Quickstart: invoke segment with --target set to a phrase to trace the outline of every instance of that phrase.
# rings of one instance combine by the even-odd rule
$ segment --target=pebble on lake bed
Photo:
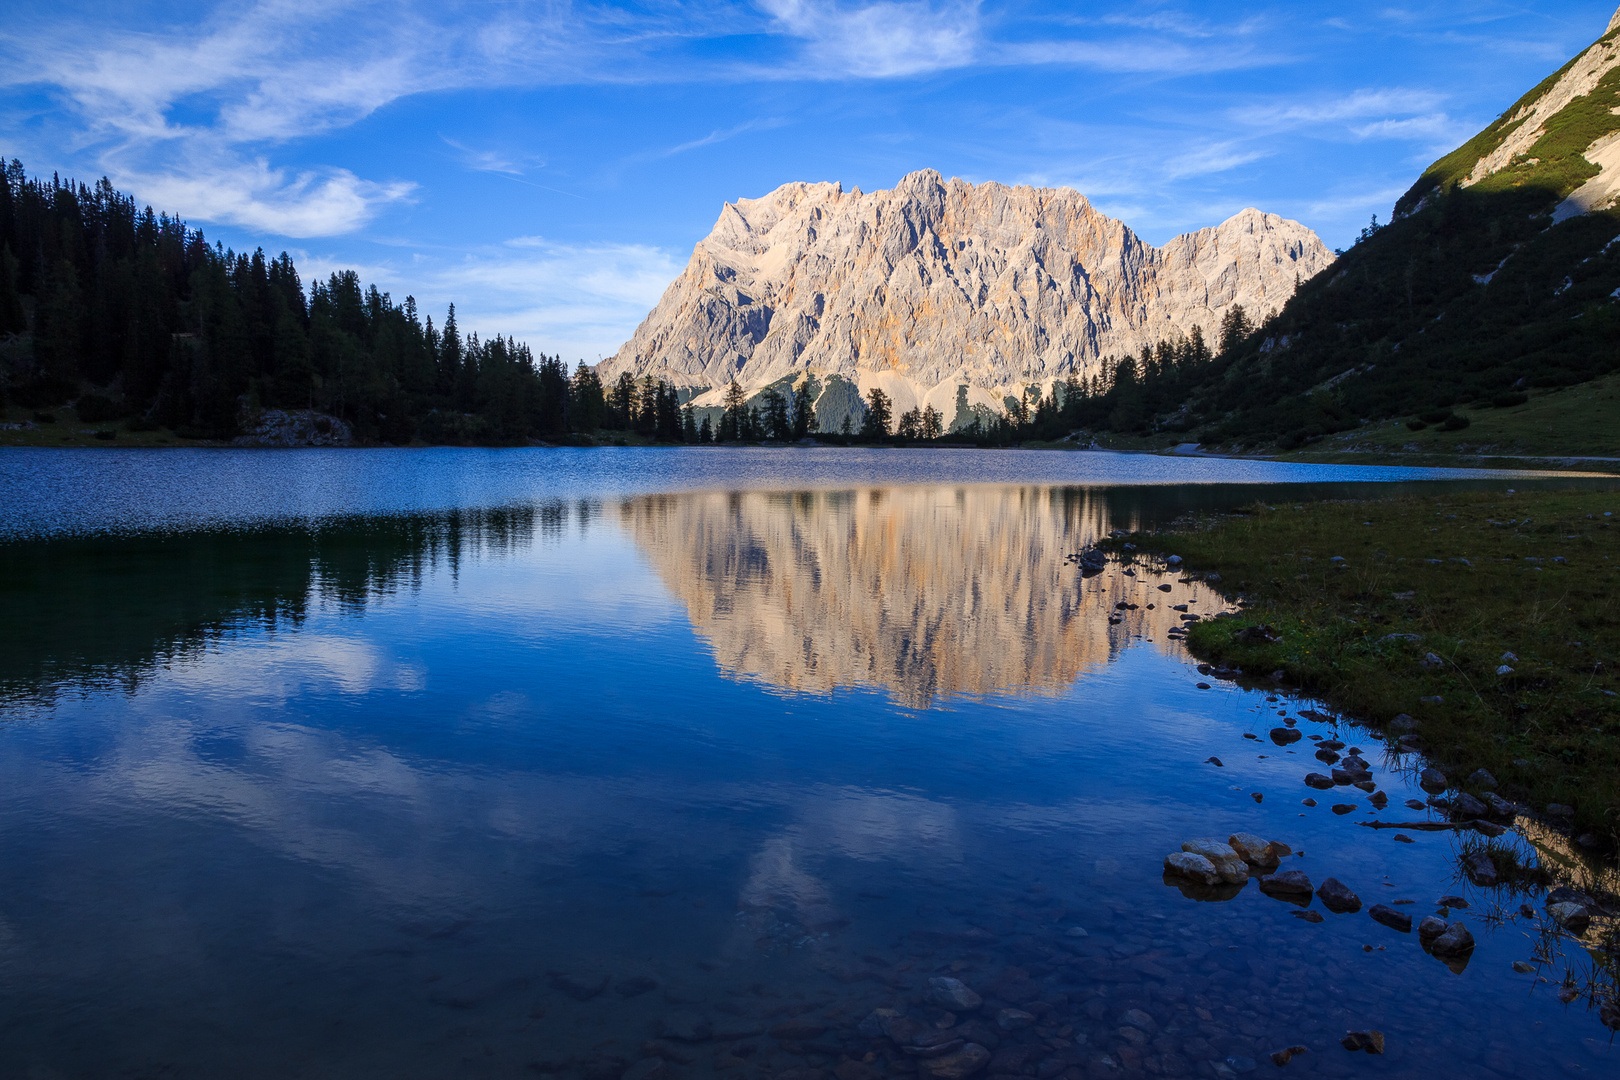
[[[1298,902],[1308,903],[1314,887],[1307,875],[1301,871],[1291,870],[1263,877],[1259,880],[1259,889],[1268,896]]]
[[[1475,941],[1471,933],[1461,921],[1453,921],[1446,925],[1444,931],[1429,943],[1430,951],[1437,957],[1443,959],[1461,959],[1471,954],[1475,947]]]
[[[1336,878],[1327,878],[1315,893],[1326,908],[1335,913],[1355,913],[1361,909],[1362,903],[1360,897]]]
[[[930,979],[930,998],[937,1004],[952,1011],[969,1012],[978,1009],[983,999],[959,980],[951,977],[935,977]]]
[[[1297,1045],[1271,1052],[1270,1057],[1274,1065],[1281,1067],[1287,1064],[1294,1057],[1308,1052],[1307,1046]]]
[[[1403,933],[1411,932],[1412,922],[1410,915],[1383,904],[1376,904],[1369,911],[1370,917],[1383,925]]]
[[[1369,1054],[1383,1054],[1385,1047],[1384,1035],[1380,1032],[1375,1030],[1368,1031],[1352,1031],[1347,1033],[1340,1043],[1349,1051],[1363,1051]]]
[[[984,1047],[975,1043],[967,1043],[958,1050],[938,1057],[922,1058],[917,1061],[918,1072],[944,1080],[961,1080],[979,1071],[990,1061],[992,1054]]]

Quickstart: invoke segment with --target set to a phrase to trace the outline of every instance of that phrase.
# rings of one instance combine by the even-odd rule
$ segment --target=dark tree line
[[[345,419],[362,440],[507,443],[554,437],[600,423],[609,415],[594,375],[584,369],[571,379],[560,357],[533,354],[527,345],[499,335],[486,341],[460,332],[452,305],[440,328],[419,312],[412,296],[399,303],[347,270],[305,287],[290,256],[240,253],[214,245],[178,218],[141,209],[104,179],[93,187],[53,178],[28,177],[16,159],[0,171],[0,396],[23,406],[46,407],[74,401],[82,419],[94,422],[125,418],[133,428],[167,426],[186,436],[229,437],[262,408],[313,409]]]

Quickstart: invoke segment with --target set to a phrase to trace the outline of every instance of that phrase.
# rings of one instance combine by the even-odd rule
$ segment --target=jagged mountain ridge
[[[892,189],[868,194],[833,183],[788,183],[765,196],[726,204],[711,234],[695,246],[690,262],[631,338],[599,371],[606,382],[625,372],[662,378],[694,393],[696,405],[713,405],[734,378],[751,391],[811,372],[827,384],[834,375],[862,390],[881,386],[901,411],[926,402],[952,418],[959,385],[969,386],[971,404],[996,410],[1028,384],[1098,373],[1101,359],[1200,329],[1209,336],[1233,303],[1258,312],[1278,309],[1301,281],[1327,266],[1334,258],[1310,228],[1254,209],[1154,248],[1071,189],[969,183],[924,170],[906,176]]]

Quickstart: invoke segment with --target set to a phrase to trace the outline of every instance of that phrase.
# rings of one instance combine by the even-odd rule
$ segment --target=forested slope
[[[501,336],[485,341],[457,331],[452,305],[440,329],[407,296],[401,304],[345,271],[305,287],[290,256],[234,252],[208,242],[178,218],[140,208],[104,180],[92,187],[60,179],[29,178],[15,159],[0,173],[0,401],[41,409],[74,402],[80,419],[95,422],[121,419],[132,428],[163,426],[192,437],[225,438],[235,435],[263,408],[313,409],[345,419],[361,441],[510,443],[548,437],[610,421],[600,385],[588,370],[571,380],[559,356],[534,356],[527,346]]]
[[[1279,312],[1260,314],[1261,325],[1227,325],[1214,361],[1187,367],[1124,359],[1113,382],[1067,413],[1078,423],[1107,431],[1180,431],[1204,441],[1291,447],[1374,420],[1402,417],[1463,426],[1462,407],[1515,407],[1527,392],[1582,383],[1620,369],[1620,213],[1611,204],[1612,160],[1620,128],[1620,29],[1613,29],[1535,88],[1479,135],[1428,168],[1398,204],[1392,224],[1370,227],[1334,265],[1303,284]]]

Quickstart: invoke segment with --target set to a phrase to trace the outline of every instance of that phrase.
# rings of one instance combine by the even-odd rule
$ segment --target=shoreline
[[[1546,822],[1594,854],[1620,852],[1620,683],[1615,672],[1620,620],[1609,620],[1606,579],[1620,571],[1620,527],[1614,526],[1620,495],[1588,490],[1456,494],[1299,504],[1185,519],[1157,532],[1114,538],[1104,544],[1126,557],[1173,557],[1240,607],[1236,617],[1193,622],[1186,640],[1196,658],[1241,679],[1314,695],[1358,722],[1439,763],[1451,789],[1475,801],[1495,791],[1546,811]]]

